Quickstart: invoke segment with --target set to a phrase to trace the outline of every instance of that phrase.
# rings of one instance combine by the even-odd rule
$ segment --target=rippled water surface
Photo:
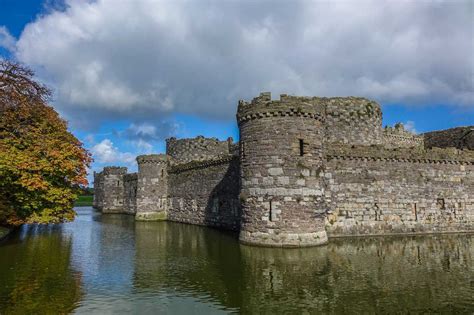
[[[275,249],[248,247],[239,244],[235,235],[201,227],[165,222],[134,222],[133,217],[118,215],[101,215],[88,208],[78,208],[78,216],[75,222],[56,226],[26,226],[0,245],[0,314],[59,313],[69,312],[110,314],[125,313],[147,314],[152,313],[188,314],[197,313],[284,313],[288,314],[315,313],[444,313],[474,313],[474,235],[446,235],[415,237],[342,239],[334,240],[327,246],[303,249]]]

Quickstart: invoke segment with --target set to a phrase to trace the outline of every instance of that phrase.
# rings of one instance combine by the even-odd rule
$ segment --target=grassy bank
[[[93,195],[82,195],[84,196],[79,196],[77,200],[75,201],[74,205],[75,207],[88,206],[92,206],[93,200]]]

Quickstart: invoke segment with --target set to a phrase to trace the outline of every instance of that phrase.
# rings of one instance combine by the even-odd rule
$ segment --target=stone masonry
[[[303,97],[283,95],[277,100],[272,100],[270,93],[262,93],[250,102],[239,101],[237,119],[241,140],[234,144],[231,137],[223,142],[215,138],[171,139],[166,140],[166,154],[137,156],[138,173],[127,174],[126,168],[106,167],[102,172],[94,174],[94,207],[105,213],[125,213],[135,215],[137,220],[164,220],[215,227],[238,232],[241,243],[264,246],[294,247],[322,245],[331,237],[361,235],[377,235],[452,232],[474,232],[474,153],[472,145],[473,127],[463,127],[417,135],[405,130],[402,124],[382,128],[382,111],[376,102],[357,97],[335,98]]]

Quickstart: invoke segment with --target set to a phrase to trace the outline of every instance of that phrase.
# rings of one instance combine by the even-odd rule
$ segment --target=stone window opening
[[[117,187],[121,186],[120,185],[120,181],[117,181]]]
[[[304,143],[303,139],[299,139],[299,154],[300,156],[304,156],[305,152],[304,151]]]
[[[415,221],[418,221],[418,219],[417,204],[415,203],[414,202],[413,207],[415,219]]]
[[[445,199],[443,198],[438,198],[437,201],[437,205],[440,210],[444,210],[446,209],[445,204]]]
[[[164,177],[164,170],[162,168],[161,173],[161,177]]]
[[[273,221],[273,212],[272,214],[273,209],[272,204],[272,200],[269,200],[269,221]]]

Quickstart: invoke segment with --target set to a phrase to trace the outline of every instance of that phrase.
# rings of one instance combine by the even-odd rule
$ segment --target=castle
[[[291,247],[321,245],[327,242],[328,238],[342,236],[405,234],[447,232],[474,232],[474,127],[462,127],[419,135],[408,132],[399,124],[392,128],[382,128],[382,113],[379,104],[364,98],[348,97],[324,98],[281,95],[279,100],[272,100],[270,93],[262,93],[250,102],[239,101],[237,115],[240,139],[237,144],[230,138],[226,141],[210,138],[179,139],[171,138],[166,140],[166,154],[137,156],[138,173],[128,174],[125,167],[105,167],[101,173],[94,173],[94,207],[105,213],[126,213],[135,215],[137,220],[165,220],[202,225],[237,231],[241,242],[254,245]]]

